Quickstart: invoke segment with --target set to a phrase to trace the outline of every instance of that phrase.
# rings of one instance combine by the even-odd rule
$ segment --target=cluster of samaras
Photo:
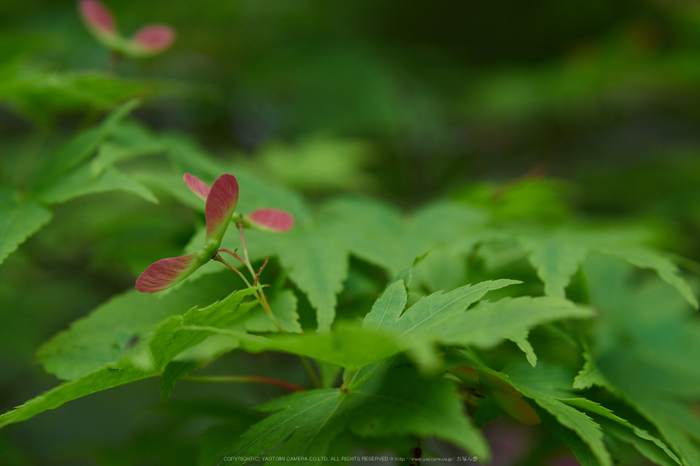
[[[204,246],[197,252],[183,256],[163,259],[151,264],[136,281],[136,287],[140,292],[151,293],[157,292],[179,283],[204,264],[214,258],[218,254],[222,239],[231,221],[243,226],[275,232],[283,232],[292,228],[294,221],[289,213],[274,209],[260,209],[244,216],[235,213],[239,192],[237,180],[233,175],[224,174],[217,178],[211,187],[192,175],[184,174],[184,181],[195,194],[205,200],[206,237]]]

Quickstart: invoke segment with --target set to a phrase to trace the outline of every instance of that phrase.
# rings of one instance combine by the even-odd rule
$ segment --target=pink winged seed
[[[93,28],[104,33],[112,33],[116,32],[116,25],[111,11],[103,4],[97,0],[81,0],[79,4],[79,11],[84,21]]]
[[[197,260],[196,253],[178,257],[162,259],[150,265],[138,278],[135,285],[137,290],[144,293],[154,293],[167,288],[183,280],[193,272],[197,267]]]
[[[151,52],[159,52],[168,48],[175,41],[176,33],[172,27],[165,25],[148,25],[137,32],[132,39],[133,43]]]
[[[281,210],[264,208],[266,209],[259,209],[246,216],[246,219],[250,222],[261,228],[277,232],[282,232],[290,230],[294,224],[294,220],[291,214]]]
[[[206,201],[205,213],[206,223],[206,240],[216,239],[220,241],[226,228],[236,207],[239,193],[239,189],[237,181],[233,175],[228,174],[224,174],[218,177],[213,184]]]
[[[206,200],[209,194],[211,189],[208,185],[198,178],[193,175],[186,173],[183,177],[184,181],[189,189],[196,195],[202,199]]]

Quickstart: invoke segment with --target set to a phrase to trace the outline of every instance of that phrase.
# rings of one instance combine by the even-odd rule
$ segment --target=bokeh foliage
[[[0,2],[0,215],[22,215],[43,228],[0,264],[0,403],[3,413],[57,383],[31,363],[41,344],[118,293],[131,288],[134,277],[155,259],[179,254],[198,233],[199,206],[162,173],[193,171],[211,174],[224,162],[249,182],[273,185],[268,199],[255,199],[255,188],[247,194],[251,209],[273,205],[295,212],[312,249],[326,234],[348,241],[348,249],[328,270],[336,286],[324,295],[297,293],[302,324],[315,328],[314,308],[336,306],[326,298],[338,292],[339,313],[365,315],[389,278],[422,252],[420,223],[406,235],[417,239],[400,253],[351,242],[350,227],[374,236],[373,224],[417,209],[428,200],[447,198],[485,210],[505,236],[478,249],[435,249],[414,272],[425,293],[491,278],[516,278],[536,284],[522,293],[566,295],[578,302],[588,296],[607,316],[594,324],[595,358],[610,384],[626,392],[625,403],[596,391],[592,396],[635,424],[674,438],[676,453],[696,454],[698,423],[675,399],[697,400],[697,372],[684,370],[696,360],[697,343],[681,344],[697,334],[697,319],[667,283],[627,268],[614,254],[640,266],[639,250],[624,251],[623,245],[645,243],[688,258],[680,263],[697,273],[700,193],[700,9],[691,2],[572,1],[494,2],[367,0],[349,2],[303,1],[110,2],[123,30],[133,31],[146,20],[173,24],[179,37],[170,53],[145,61],[125,61],[114,75],[106,71],[107,55],[81,26],[72,1]],[[260,417],[246,409],[283,393],[276,389],[204,387],[183,383],[169,403],[158,407],[157,384],[142,382],[86,398],[0,433],[0,463],[7,464],[126,464],[149,456],[154,464],[194,464],[200,434],[208,430],[202,457],[216,458],[217,437],[243,431]],[[247,373],[261,369],[297,383],[307,382],[297,361],[263,356],[227,356],[209,369]],[[575,371],[582,361],[544,330],[531,337],[538,352]],[[327,216],[346,219],[326,232],[315,231],[306,207],[285,189],[300,192]],[[142,99],[132,119],[105,130],[104,116],[132,98]],[[105,359],[123,350],[133,329],[117,325],[118,335],[110,327]],[[399,206],[370,201],[325,201],[342,192],[376,197]],[[598,221],[614,239],[601,247],[581,230],[600,232]],[[500,348],[490,356],[492,365],[511,360],[513,348]],[[670,282],[667,262],[647,257]],[[73,177],[57,187],[49,179],[72,171]],[[655,311],[662,306],[668,316],[660,332]],[[563,434],[562,441],[575,450],[587,447]],[[548,257],[569,257],[565,263],[548,268]],[[69,156],[89,158],[99,146],[98,155],[82,166]],[[618,429],[617,446],[635,442]],[[270,246],[275,253],[290,249],[282,240]],[[272,266],[298,261],[294,251]],[[70,143],[78,133],[88,134],[75,149]],[[44,345],[41,363],[50,365],[50,353]],[[58,159],[68,164],[44,170]],[[435,229],[449,235],[449,226]]]

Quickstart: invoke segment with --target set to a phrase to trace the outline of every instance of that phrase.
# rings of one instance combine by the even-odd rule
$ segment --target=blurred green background
[[[122,62],[116,72],[124,80],[104,91],[95,81],[112,79],[106,74],[107,54],[83,28],[73,1],[0,1],[0,181],[16,189],[27,187],[44,157],[127,95],[148,96],[135,116],[153,130],[185,133],[218,157],[229,157],[261,176],[318,200],[342,191],[379,196],[409,209],[440,195],[473,200],[503,192],[542,199],[543,215],[556,217],[571,209],[590,217],[632,218],[657,229],[666,250],[700,261],[700,129],[700,4],[691,1],[555,0],[530,1],[292,0],[108,1],[123,32],[128,35],[146,23],[169,23],[179,35],[172,49],[154,59]],[[116,293],[129,287],[144,264],[132,259],[148,248],[156,258],[176,254],[194,231],[194,213],[172,201],[154,207],[123,194],[101,194],[72,201],[57,208],[52,223],[0,265],[0,410],[4,412],[58,382],[31,365],[34,351],[45,340]],[[208,427],[206,423],[178,431],[178,407],[157,407],[157,383],[150,380],[82,399],[28,422],[0,431],[0,464],[95,464],[88,458],[103,455],[105,464],[139,464],[114,460],[129,440],[150,445],[147,435],[161,428],[182,438],[179,451],[164,445],[178,464],[191,464],[198,430]],[[248,407],[276,393],[243,387],[182,387],[183,399],[204,390]],[[153,213],[168,208],[170,220],[152,224]],[[139,233],[133,237],[118,236],[119,228]],[[287,379],[299,377],[291,367]],[[517,202],[508,215],[517,217]]]

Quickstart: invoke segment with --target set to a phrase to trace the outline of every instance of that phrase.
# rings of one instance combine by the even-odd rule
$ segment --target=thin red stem
[[[237,254],[235,249],[232,253],[230,250],[223,248],[222,248],[218,250],[220,251],[218,252],[223,252],[227,253],[231,255],[242,263],[245,264],[245,260],[238,255]]]
[[[273,323],[278,327],[281,332],[285,331],[274,316],[267,301],[265,294],[262,290],[255,290],[254,295],[261,305]],[[249,288],[253,287],[243,274],[237,269],[232,266],[226,261],[217,253],[213,259],[222,263],[232,270],[236,272],[244,281]]]
[[[260,276],[261,274],[268,262],[269,256],[266,256],[264,263],[262,265],[256,275],[253,284],[256,285],[259,283]]]
[[[246,277],[241,272],[226,261],[217,253],[213,258],[213,260],[220,262],[238,274],[244,281],[248,287],[252,287],[252,286],[248,281]]]

